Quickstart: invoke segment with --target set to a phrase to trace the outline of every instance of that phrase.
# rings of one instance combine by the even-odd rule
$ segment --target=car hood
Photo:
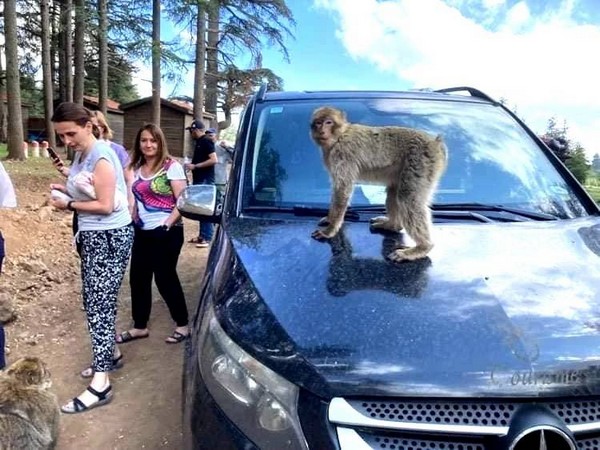
[[[402,243],[403,235],[372,234],[366,223],[348,223],[332,241],[318,242],[309,237],[316,224],[310,220],[289,221],[240,218],[229,221],[214,245],[221,246],[214,289],[214,309],[225,331],[249,353],[293,382],[323,397],[358,395],[496,396],[587,395],[600,392],[600,219],[593,217],[572,220],[487,224],[444,224],[433,226],[434,248],[427,258],[415,262],[391,263],[383,257]]]

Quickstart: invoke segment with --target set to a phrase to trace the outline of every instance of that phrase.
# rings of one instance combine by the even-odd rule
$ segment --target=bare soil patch
[[[62,404],[85,389],[88,383],[77,374],[91,362],[91,352],[84,314],[81,308],[81,285],[79,275],[79,260],[72,244],[71,214],[55,210],[46,204],[50,183],[61,181],[48,160],[32,159],[25,162],[2,162],[11,176],[17,192],[18,209],[0,209],[0,229],[5,237],[7,254],[0,280],[0,303],[11,302],[16,318],[6,325],[8,353],[8,363],[24,355],[39,356],[47,362],[52,373],[53,389]],[[181,449],[181,375],[184,345],[170,345],[163,342],[174,326],[164,303],[155,288],[149,338],[121,345],[125,363],[124,367],[110,375],[116,394],[111,404],[82,414],[61,416],[61,431],[58,449]],[[178,268],[192,317],[197,301],[200,281],[204,270],[207,251],[185,243]],[[130,326],[130,306],[128,272],[120,292],[117,330],[124,330]],[[197,223],[185,221],[186,241],[197,232]]]

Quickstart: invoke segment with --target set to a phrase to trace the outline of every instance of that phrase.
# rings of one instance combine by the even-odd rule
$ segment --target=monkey
[[[430,236],[431,216],[429,204],[438,182],[447,165],[447,149],[441,135],[433,136],[421,130],[396,126],[378,127],[349,123],[344,112],[333,107],[323,106],[313,111],[310,124],[310,136],[321,149],[324,164],[329,173],[332,184],[332,197],[327,217],[318,224],[327,226],[315,230],[311,236],[318,240],[330,239],[337,234],[341,227],[355,181],[371,181],[384,183],[386,187],[386,216],[371,218],[370,225],[373,230],[398,232],[404,228],[416,245],[410,248],[398,248],[386,256],[393,262],[419,259],[426,256],[433,246]]]
[[[4,371],[0,372],[0,449],[23,450],[46,450],[55,448],[58,436],[60,411],[56,396],[50,391],[51,383],[50,373],[46,365],[41,359],[34,357],[24,357],[14,362]]]

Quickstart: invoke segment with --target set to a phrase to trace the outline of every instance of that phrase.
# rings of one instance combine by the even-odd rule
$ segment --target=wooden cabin
[[[179,157],[189,156],[193,153],[194,143],[189,132],[185,128],[189,126],[194,119],[193,112],[193,106],[191,103],[177,100],[172,101],[165,99],[161,99],[161,128],[165,136],[169,149],[169,153],[174,156]],[[119,106],[124,113],[124,146],[129,149],[133,148],[134,141],[139,128],[145,124],[150,122],[152,117],[152,97],[148,97]],[[202,119],[207,124],[207,128],[213,118],[212,114],[204,113]]]

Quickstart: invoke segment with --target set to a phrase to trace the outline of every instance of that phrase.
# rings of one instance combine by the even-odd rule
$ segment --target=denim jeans
[[[209,243],[212,239],[214,231],[214,224],[210,222],[200,222],[199,227],[199,233],[198,238],[203,240]],[[193,184],[207,184],[214,185],[214,179],[206,179],[202,180],[198,180]]]
[[[199,238],[209,242],[212,240],[214,229],[214,224],[209,222],[200,222],[199,231]]]
[[[4,239],[1,232],[0,233],[0,275],[2,271],[2,265],[5,255],[5,244]]]
[[[4,329],[2,325],[0,323],[0,370],[4,368],[5,366],[5,338]]]

